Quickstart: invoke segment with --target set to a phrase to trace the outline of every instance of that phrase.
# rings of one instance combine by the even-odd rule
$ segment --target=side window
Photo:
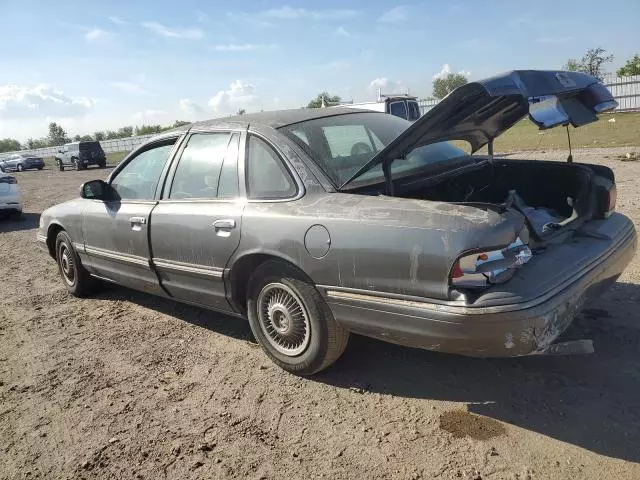
[[[390,113],[395,116],[405,119],[407,119],[407,112],[406,103],[403,101],[396,101],[398,102],[394,102],[390,103],[389,107],[390,107],[389,113]]]
[[[197,134],[192,135],[183,151],[176,169],[169,196],[170,199],[198,198],[203,199],[217,198],[218,194],[218,184],[220,179],[223,162],[228,147],[231,134],[227,132],[221,133]]]
[[[153,199],[160,177],[176,139],[172,139],[171,141],[151,148],[142,152],[135,157],[121,170],[117,174],[111,181],[111,185],[123,200],[131,199],[142,200],[149,200]]]
[[[265,142],[259,138],[252,135],[249,137],[247,161],[247,185],[248,197],[254,199],[274,199],[293,197],[297,191],[297,187],[286,168],[274,150]]]

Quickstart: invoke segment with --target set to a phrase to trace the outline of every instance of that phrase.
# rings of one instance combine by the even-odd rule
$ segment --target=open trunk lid
[[[597,120],[596,114],[616,108],[617,103],[606,87],[596,78],[588,74],[572,72],[522,70],[511,72],[461,86],[446,97],[379,152],[339,188],[344,187],[378,164],[389,164],[396,159],[400,159],[416,148],[432,143],[451,140],[464,140],[470,144],[473,152],[478,150],[508,129],[528,114],[531,120],[543,130],[561,125],[581,126]]]

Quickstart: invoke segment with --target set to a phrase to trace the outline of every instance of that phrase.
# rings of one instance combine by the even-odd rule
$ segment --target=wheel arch
[[[56,259],[55,244],[55,240],[60,231],[66,230],[60,223],[56,222],[51,222],[47,228],[46,243],[50,255],[54,260]]]
[[[315,284],[309,276],[293,259],[279,253],[273,252],[247,252],[233,261],[232,265],[229,268],[229,272],[227,276],[228,293],[228,298],[234,308],[246,316],[246,311],[247,289],[250,277],[257,268],[264,263],[273,260],[285,263],[293,267],[302,273],[307,278],[310,283]]]

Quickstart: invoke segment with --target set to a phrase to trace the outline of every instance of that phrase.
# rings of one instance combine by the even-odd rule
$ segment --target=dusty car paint
[[[575,262],[560,270],[554,262],[565,253],[561,245],[550,246],[547,257],[534,258],[524,274],[488,289],[473,303],[451,297],[449,274],[454,262],[464,251],[508,245],[519,235],[525,223],[523,215],[511,209],[498,213],[494,207],[341,192],[299,146],[276,129],[294,119],[353,114],[355,110],[327,109],[323,112],[283,112],[281,116],[266,113],[198,124],[161,135],[149,143],[177,138],[152,201],[123,202],[110,206],[99,200],[79,199],[50,208],[43,213],[38,239],[47,245],[52,256],[56,233],[62,228],[69,233],[86,269],[99,276],[137,289],[245,317],[241,282],[248,280],[239,273],[267,258],[283,259],[301,269],[323,294],[337,321],[351,331],[406,345],[476,356],[509,356],[543,352],[564,331],[588,296],[614,281],[630,260],[636,247],[635,231],[630,220],[618,213],[599,223],[592,221],[576,239]],[[186,138],[194,132],[234,131],[242,133],[238,162],[240,196],[232,200],[167,200],[169,182]],[[298,188],[291,198],[275,200],[247,200],[245,178],[247,134],[257,135],[278,151]],[[110,174],[111,179],[146,146],[139,147]],[[214,234],[215,221],[232,222],[224,235]],[[134,229],[132,218],[146,219]]]

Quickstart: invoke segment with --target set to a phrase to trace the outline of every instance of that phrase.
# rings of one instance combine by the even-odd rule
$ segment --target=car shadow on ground
[[[360,337],[353,337],[345,354],[334,367],[315,378],[319,381],[341,387],[357,387],[358,391],[373,392],[398,396],[467,403],[470,412],[502,421],[608,456],[635,462],[640,462],[640,380],[640,326],[633,326],[632,317],[638,316],[637,307],[640,301],[640,285],[618,283],[600,299],[587,307],[562,337],[566,339],[591,338],[594,342],[596,353],[582,356],[542,356],[507,359],[477,359],[406,348]]]
[[[8,216],[0,216],[0,233],[12,232],[16,231],[29,230],[38,228],[39,224],[40,213],[35,213],[23,212],[20,217]]]
[[[225,315],[201,308],[177,302],[170,299],[139,292],[115,285],[105,285],[104,290],[92,297],[99,299],[128,301],[140,306],[174,317],[178,319],[209,330],[241,340],[255,343],[249,325],[247,321],[230,315]]]
[[[359,336],[353,335],[343,356],[333,367],[309,379],[342,388],[354,388],[365,395],[370,392],[401,397],[466,403],[469,412],[506,422],[607,456],[635,462],[640,462],[638,443],[640,428],[640,326],[633,326],[640,298],[640,286],[627,283],[616,283],[612,289],[584,310],[565,334],[564,339],[590,338],[594,341],[596,354],[580,356],[545,356],[493,359],[469,358],[398,346]],[[221,334],[254,343],[250,328],[246,321],[115,286],[111,286],[97,297],[112,300],[126,300]]]

